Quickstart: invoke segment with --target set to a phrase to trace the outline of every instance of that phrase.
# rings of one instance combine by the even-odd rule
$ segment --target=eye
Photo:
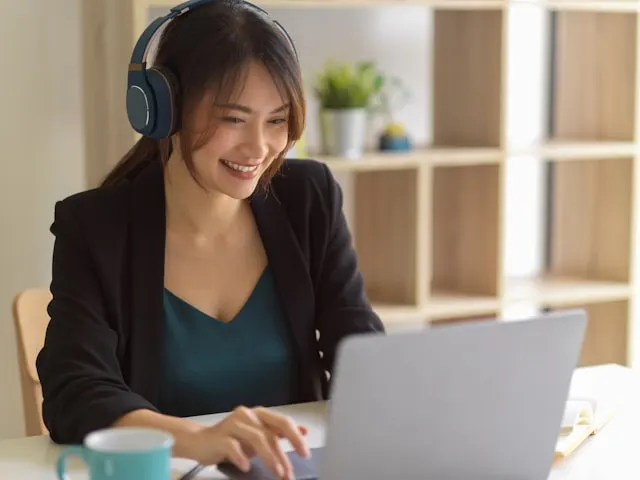
[[[270,124],[271,123],[275,125],[280,125],[284,123],[287,123],[287,119],[283,118],[280,118],[276,119],[270,120]]]
[[[242,119],[235,117],[226,116],[222,118],[224,122],[233,124],[237,124],[244,123],[244,122]]]

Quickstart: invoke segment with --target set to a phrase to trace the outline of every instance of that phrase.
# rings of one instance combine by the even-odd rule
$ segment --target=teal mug
[[[75,456],[80,458],[88,465],[89,480],[169,480],[171,476],[171,461],[174,438],[169,434],[163,431],[147,428],[121,427],[123,428],[111,428],[95,431],[86,436],[82,446],[67,447],[60,455],[57,462],[57,471],[59,480],[71,480],[66,471],[66,464],[69,457]]]

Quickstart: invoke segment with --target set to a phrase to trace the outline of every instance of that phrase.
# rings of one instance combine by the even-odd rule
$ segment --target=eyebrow
[[[254,110],[249,107],[239,104],[232,103],[228,104],[219,105],[220,108],[227,109],[232,109],[241,111],[245,113],[250,114],[255,113]],[[288,102],[279,107],[271,111],[270,114],[279,113],[285,111],[289,106]]]

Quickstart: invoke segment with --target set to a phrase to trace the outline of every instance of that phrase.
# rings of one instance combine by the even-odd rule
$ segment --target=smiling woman
[[[49,327],[37,365],[43,393],[43,418],[54,442],[77,443],[93,430],[106,427],[149,426],[171,432],[175,438],[174,454],[208,464],[228,461],[245,470],[252,455],[259,455],[278,477],[291,478],[291,466],[277,439],[286,437],[303,456],[307,451],[303,427],[268,409],[272,406],[327,398],[338,344],[348,335],[384,331],[369,303],[343,212],[341,190],[326,166],[313,160],[283,159],[287,150],[303,134],[305,103],[295,47],[284,29],[260,9],[241,0],[194,0],[173,8],[168,16],[152,23],[136,45],[129,68],[128,113],[133,128],[144,135],[97,189],[81,192],[57,203],[51,231],[55,235]],[[185,417],[227,411],[231,412],[219,425],[205,428]],[[153,68],[147,68],[143,57],[160,26],[166,23]]]

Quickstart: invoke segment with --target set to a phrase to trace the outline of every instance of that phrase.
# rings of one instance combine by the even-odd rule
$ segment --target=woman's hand
[[[218,424],[200,429],[192,435],[189,441],[190,456],[200,463],[206,465],[218,464],[225,462],[231,463],[244,472],[250,470],[250,458],[256,455],[260,457],[266,466],[279,478],[294,480],[293,469],[286,454],[279,445],[279,439],[286,438],[300,456],[309,457],[309,451],[304,436],[307,432],[305,428],[298,425],[290,418],[260,407],[252,409],[240,406]]]

